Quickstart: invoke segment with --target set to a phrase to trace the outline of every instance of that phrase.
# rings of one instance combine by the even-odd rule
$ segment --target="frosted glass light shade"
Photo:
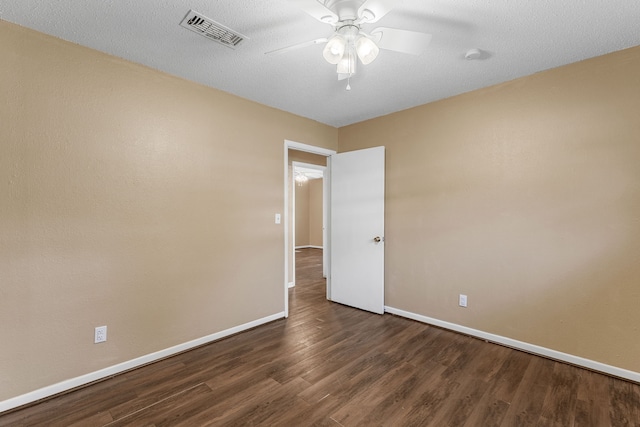
[[[323,51],[323,55],[326,61],[333,65],[338,64],[343,57],[345,52],[346,44],[346,40],[340,35],[337,34],[330,38],[325,47]]]
[[[363,35],[360,35],[355,42],[357,54],[363,64],[365,65],[369,64],[375,60],[379,52],[379,48],[374,41]]]
[[[351,45],[344,54],[342,58],[337,65],[337,74],[351,75],[355,74],[356,70],[356,54]]]

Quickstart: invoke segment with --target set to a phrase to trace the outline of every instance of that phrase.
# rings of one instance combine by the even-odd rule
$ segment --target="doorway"
[[[326,159],[327,202],[326,239],[324,246],[326,273],[326,298],[332,301],[379,314],[384,314],[384,228],[385,146],[374,147],[337,154],[333,151],[285,140],[284,160],[285,172],[285,240],[284,245],[285,251],[284,316],[289,317],[289,302],[290,252],[295,245],[291,240],[291,210],[290,194],[293,181],[289,155],[298,151],[320,155]]]
[[[292,265],[291,269],[292,275],[289,282],[289,287],[294,287],[296,282],[296,255],[302,249],[312,248],[317,249],[324,249],[324,245],[327,239],[326,235],[327,207],[327,182],[324,178],[327,166],[292,161],[292,178],[291,193],[292,206],[290,210],[292,221]],[[316,161],[326,164],[326,158],[317,156]],[[323,256],[323,277],[326,277],[326,264]],[[297,158],[291,154],[290,158]]]
[[[320,164],[315,166],[324,166],[323,177],[324,212],[323,217],[324,226],[323,251],[323,271],[327,279],[327,294],[329,298],[330,284],[330,266],[329,257],[331,246],[329,234],[330,224],[327,219],[328,217],[329,201],[330,158],[336,151],[300,143],[284,140],[284,172],[285,178],[284,187],[285,199],[284,219],[285,233],[284,246],[285,272],[284,295],[284,308],[285,317],[288,317],[289,309],[289,286],[294,280],[294,250],[295,246],[293,226],[294,226],[293,201],[294,192],[293,187],[295,183],[294,178],[293,159],[308,164],[309,155],[324,160],[324,165]],[[317,159],[312,163],[318,163]]]

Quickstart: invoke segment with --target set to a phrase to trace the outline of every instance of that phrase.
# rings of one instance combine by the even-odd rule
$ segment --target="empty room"
[[[406,0],[148,1],[0,0],[0,426],[225,426],[229,425],[320,426],[640,426],[640,9],[634,1],[495,2]]]

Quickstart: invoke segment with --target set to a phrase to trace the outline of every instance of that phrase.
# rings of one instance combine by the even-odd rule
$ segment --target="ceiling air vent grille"
[[[197,33],[207,38],[230,48],[234,49],[242,43],[247,37],[226,27],[225,26],[210,19],[197,12],[191,10],[185,17],[180,24],[181,26]]]

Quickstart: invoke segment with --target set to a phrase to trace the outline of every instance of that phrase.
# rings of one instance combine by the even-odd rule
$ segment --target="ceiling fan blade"
[[[326,38],[321,38],[312,40],[285,47],[266,52],[265,54],[279,54],[283,53],[302,48],[313,45],[327,42],[329,40]]]
[[[290,4],[294,5],[316,19],[322,22],[326,23],[333,24],[339,21],[339,17],[331,10],[327,8],[317,0],[287,0]]]
[[[371,35],[376,42],[379,48],[415,55],[420,55],[425,51],[431,40],[432,34],[383,27],[379,27],[371,31]]]
[[[362,23],[375,23],[383,17],[390,11],[394,8],[388,5],[392,2],[390,2],[383,0],[366,0],[358,10],[358,16],[362,17]],[[371,12],[372,16],[369,16],[365,11],[367,10]]]

